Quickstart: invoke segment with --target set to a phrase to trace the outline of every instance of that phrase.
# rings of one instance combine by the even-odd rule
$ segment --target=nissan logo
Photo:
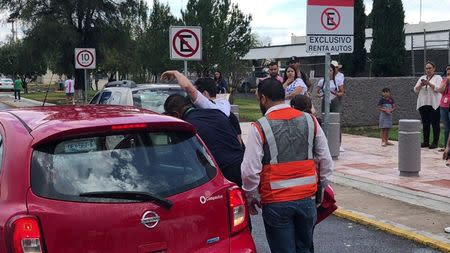
[[[160,216],[156,213],[152,211],[147,211],[142,215],[141,222],[144,226],[148,228],[152,228],[156,227],[160,220]]]

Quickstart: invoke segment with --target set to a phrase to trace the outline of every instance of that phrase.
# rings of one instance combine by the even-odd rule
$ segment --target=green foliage
[[[373,62],[373,73],[377,76],[402,76],[405,72],[405,57],[406,53],[405,46],[404,17],[404,12],[403,5],[401,0],[374,0],[372,13],[373,19],[373,40],[371,50],[371,55]]]
[[[149,18],[149,22],[145,29],[142,39],[140,42],[140,56],[141,56],[144,68],[155,75],[158,76],[167,69],[178,69],[182,67],[182,62],[178,61],[171,61],[170,58],[168,38],[169,38],[169,28],[173,25],[179,25],[182,23],[172,15],[170,11],[170,7],[166,4],[162,4],[158,0],[154,0],[153,7]]]
[[[18,77],[22,79],[23,85],[26,93],[27,91],[27,80],[36,78],[37,76],[45,73],[47,68],[45,61],[40,54],[37,49],[33,47],[31,41],[19,41],[17,42],[10,42],[3,45],[0,49],[0,59],[2,59],[0,62],[0,73],[11,76],[14,78]]]
[[[254,36],[252,36],[250,24],[252,16],[243,14],[239,9],[237,4],[231,4],[230,0],[189,0],[185,11],[182,11],[182,20],[185,25],[202,26],[202,38],[203,44],[202,61],[195,63],[194,68],[197,73],[207,74],[215,68],[219,69],[226,75],[234,71],[237,67],[235,63],[246,54],[254,43]]]
[[[363,73],[365,71],[365,67],[367,58],[367,52],[365,48],[365,33],[366,21],[365,8],[363,0],[356,0],[354,8],[354,52],[351,54],[341,54],[341,60],[343,64],[345,74],[349,76],[355,76],[359,73]]]

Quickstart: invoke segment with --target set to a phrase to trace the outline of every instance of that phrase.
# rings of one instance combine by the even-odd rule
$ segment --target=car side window
[[[99,98],[101,93],[98,93],[98,95],[97,93],[91,101],[90,104],[97,104],[97,102]]]
[[[106,91],[102,93],[100,99],[98,103],[101,104],[107,104],[110,97],[111,97],[112,93],[108,91]]]
[[[3,148],[4,150],[3,146],[4,148],[2,136],[0,134],[0,172],[2,171],[2,167],[3,155]]]

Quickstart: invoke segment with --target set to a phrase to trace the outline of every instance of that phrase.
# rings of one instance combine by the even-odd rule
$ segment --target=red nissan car
[[[13,253],[77,253],[81,252],[94,253],[207,252],[255,252],[255,246],[248,227],[249,216],[243,192],[223,177],[214,160],[190,124],[174,118],[131,107],[107,106],[69,106],[65,107],[45,107],[4,111],[0,112],[0,252]]]

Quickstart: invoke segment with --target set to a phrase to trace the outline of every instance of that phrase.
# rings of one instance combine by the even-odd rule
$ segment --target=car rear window
[[[79,138],[43,145],[33,151],[32,160],[31,181],[32,191],[39,196],[52,199],[72,201],[91,202],[118,202],[131,200],[118,200],[80,197],[80,194],[91,192],[127,192],[132,191],[148,193],[162,197],[166,197],[192,189],[209,181],[216,175],[217,171],[212,160],[195,135],[179,132],[140,132],[136,133]]]
[[[133,106],[139,107],[150,110],[155,112],[162,113],[164,112],[164,103],[167,98],[168,97],[173,94],[180,94],[186,97],[186,93],[180,89],[144,89],[142,90],[138,90],[133,92]]]

